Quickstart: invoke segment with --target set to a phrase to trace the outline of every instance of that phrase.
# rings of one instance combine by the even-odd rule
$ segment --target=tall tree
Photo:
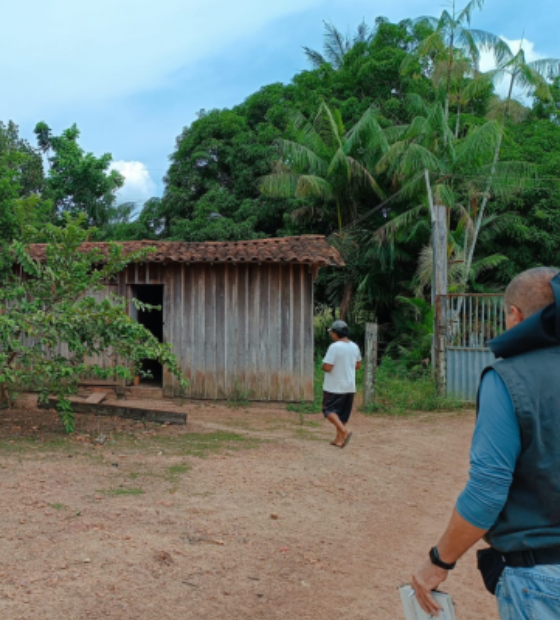
[[[344,35],[338,28],[331,23],[324,21],[324,32],[323,54],[308,47],[304,47],[304,51],[313,68],[318,68],[325,64],[330,64],[333,68],[338,69],[341,67],[345,56],[357,43],[369,43],[373,36],[371,29],[364,21],[359,25],[353,37],[348,34]]]
[[[423,110],[408,127],[400,129],[377,167],[378,172],[388,174],[394,183],[407,188],[404,195],[411,197],[425,194],[423,171],[428,171],[432,181],[432,189],[435,203],[448,207],[463,224],[461,228],[461,241],[449,239],[449,255],[459,248],[462,258],[453,272],[462,272],[460,289],[464,290],[473,273],[472,264],[464,258],[474,245],[473,238],[476,223],[480,217],[481,204],[489,191],[496,196],[510,196],[525,187],[533,168],[524,162],[494,162],[493,157],[501,136],[501,128],[498,122],[490,121],[469,131],[466,137],[455,141],[446,122],[441,104],[427,105],[417,100],[417,106],[423,106]],[[422,214],[429,215],[428,200],[422,204],[395,217],[375,233],[379,242],[393,241],[395,232],[405,229],[414,232],[424,218]],[[491,172],[491,183],[488,187],[487,180]]]
[[[290,197],[319,199],[323,205],[334,205],[339,231],[357,216],[357,197],[363,190],[381,198],[382,191],[372,173],[372,159],[379,151],[379,142],[383,140],[383,132],[377,121],[373,110],[369,109],[349,132],[345,131],[340,114],[323,103],[313,121],[309,122],[300,114],[294,115],[293,124],[294,140],[279,139],[277,143],[279,157],[273,173],[264,177],[260,183],[263,194],[278,197]]]
[[[40,207],[48,208],[39,197],[44,185],[43,169],[41,156],[28,143],[20,137],[18,127],[12,122],[5,124],[0,122],[0,240],[11,241],[16,233],[18,222],[18,209],[26,207],[26,216],[28,220],[32,215],[29,210],[38,211]],[[49,214],[43,212],[43,223]],[[33,205],[37,209],[30,209]]]
[[[112,156],[108,154],[97,157],[91,153],[86,153],[78,143],[80,133],[75,124],[58,136],[53,136],[49,127],[43,122],[36,125],[35,132],[41,150],[47,154],[50,166],[46,181],[45,196],[53,201],[57,216],[66,213],[73,215],[84,214],[88,226],[102,227],[109,222],[116,199],[116,192],[124,183],[124,177],[115,170],[110,170]]]
[[[451,1],[451,11],[445,9],[439,18],[428,16],[417,18],[414,22],[426,24],[433,28],[433,32],[420,43],[417,50],[417,57],[430,57],[434,65],[442,64],[444,68],[442,72],[445,97],[445,120],[449,119],[449,108],[453,77],[453,70],[457,57],[457,51],[471,62],[474,73],[479,70],[480,52],[482,48],[493,52],[497,60],[501,61],[507,53],[508,49],[507,44],[498,36],[486,31],[470,28],[474,10],[483,8],[485,0],[470,0],[466,6],[459,10],[456,6],[456,0]]]
[[[466,266],[465,277],[470,271],[478,238],[485,215],[488,202],[492,194],[491,190],[498,167],[506,124],[512,107],[516,105],[513,98],[514,89],[517,88],[527,95],[535,95],[541,100],[552,100],[549,80],[560,75],[560,59],[543,59],[527,63],[522,43],[516,55],[504,42],[505,51],[497,68],[489,73],[490,77],[497,81],[509,76],[509,82],[508,93],[502,108],[500,116],[500,130],[498,140],[495,146],[493,161],[490,168],[481,206],[477,215],[471,242],[466,254]]]

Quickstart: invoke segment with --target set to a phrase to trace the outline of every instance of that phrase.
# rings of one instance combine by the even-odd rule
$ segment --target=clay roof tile
[[[126,254],[150,247],[156,250],[146,256],[145,262],[165,263],[169,262],[190,263],[210,262],[215,263],[262,263],[282,263],[305,264],[324,266],[343,266],[344,262],[338,251],[328,243],[325,237],[318,235],[306,235],[297,237],[277,238],[232,242],[210,242],[200,243],[145,241],[120,242]],[[110,243],[101,242],[88,242],[81,245],[83,252],[98,250],[103,254],[107,254]],[[46,244],[30,244],[29,253],[32,258],[42,261],[46,258]]]

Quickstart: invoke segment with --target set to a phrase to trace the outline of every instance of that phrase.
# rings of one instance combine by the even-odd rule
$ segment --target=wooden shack
[[[139,241],[123,243],[126,253],[146,247],[156,248],[142,264],[132,264],[118,275],[116,282],[107,286],[107,292],[114,292],[130,300],[134,298],[153,305],[161,305],[161,312],[137,313],[134,305],[129,303],[129,312],[161,340],[172,344],[180,365],[190,382],[188,397],[200,399],[246,398],[252,400],[289,401],[309,401],[313,399],[314,356],[313,301],[313,283],[320,267],[344,265],[341,256],[321,235],[245,241],[195,243]],[[161,385],[165,396],[179,396],[179,387],[175,378],[157,366],[147,364],[157,384]],[[39,259],[44,255],[44,245],[31,247],[31,255]],[[100,248],[102,252],[107,243],[87,243],[85,249]],[[103,362],[105,366],[114,362],[109,358]]]

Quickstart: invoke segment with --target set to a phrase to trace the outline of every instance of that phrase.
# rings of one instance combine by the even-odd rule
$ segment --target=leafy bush
[[[11,246],[12,258],[18,267],[0,280],[0,402],[13,402],[14,393],[22,389],[38,391],[40,402],[45,402],[51,394],[58,397],[58,412],[67,432],[74,431],[74,418],[69,397],[77,391],[80,381],[85,377],[131,379],[140,372],[142,359],[156,359],[177,377],[184,390],[188,385],[169,344],[160,343],[151,332],[127,315],[127,300],[112,294],[100,302],[91,295],[103,289],[128,263],[145,258],[147,251],[124,256],[122,246],[110,243],[106,256],[98,250],[82,251],[81,245],[90,234],[82,228],[83,218],[75,221],[69,220],[63,229],[48,224],[41,233],[48,241],[45,261],[41,263],[31,258],[24,243],[15,240]],[[120,362],[113,368],[105,369],[91,360],[109,352]],[[138,309],[149,311],[153,308],[134,299]]]
[[[440,397],[437,392],[435,378],[430,370],[418,369],[410,372],[405,363],[395,361],[385,357],[377,370],[375,400],[372,404],[364,408],[365,414],[381,413],[397,415],[403,415],[420,411],[448,411],[466,407],[465,403],[449,398]]]

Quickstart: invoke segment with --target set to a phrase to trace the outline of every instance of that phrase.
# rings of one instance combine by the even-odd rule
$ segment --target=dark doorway
[[[132,287],[132,296],[143,303],[161,308],[148,311],[139,310],[135,312],[137,321],[153,334],[159,342],[163,342],[163,285],[136,285]],[[142,363],[142,371],[151,373],[151,378],[142,379],[142,383],[161,386],[163,382],[163,371],[162,366],[158,361],[145,359]]]

